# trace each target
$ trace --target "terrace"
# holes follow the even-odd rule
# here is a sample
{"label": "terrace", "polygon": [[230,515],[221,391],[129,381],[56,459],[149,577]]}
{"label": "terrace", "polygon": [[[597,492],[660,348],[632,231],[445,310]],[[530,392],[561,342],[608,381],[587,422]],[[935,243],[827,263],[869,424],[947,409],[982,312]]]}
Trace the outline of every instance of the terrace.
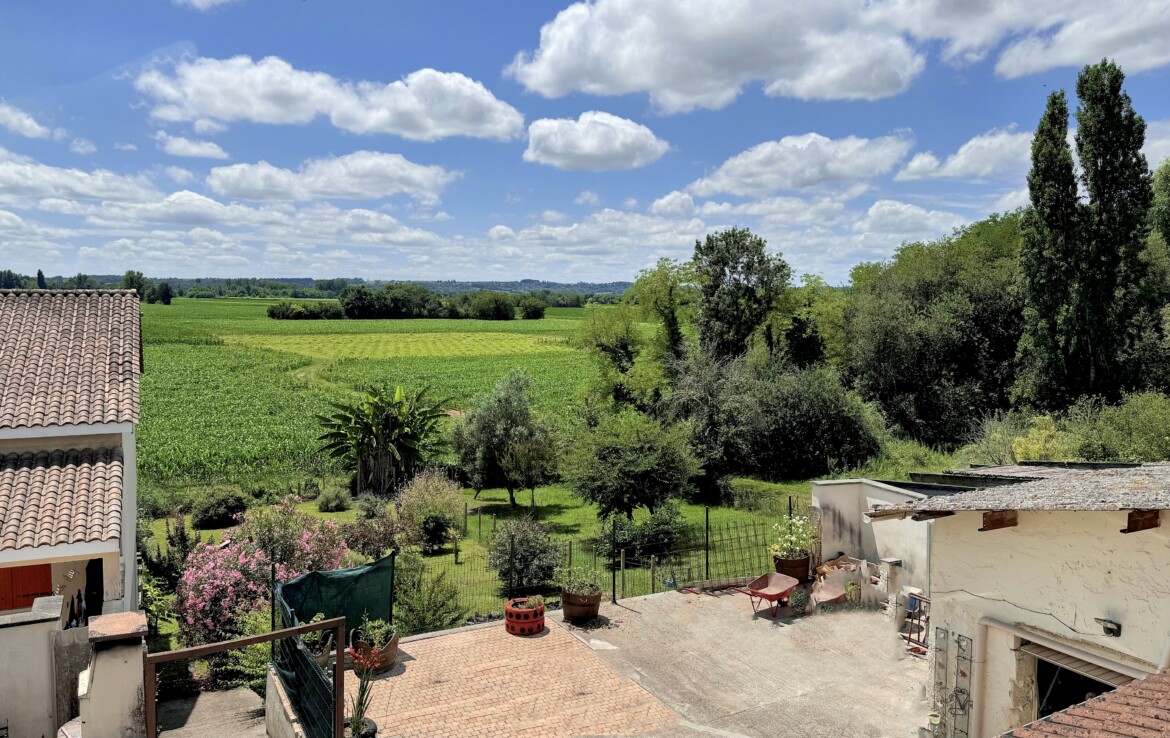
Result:
{"label": "terrace", "polygon": [[[877,612],[843,611],[797,619],[753,615],[746,596],[732,591],[700,595],[672,591],[604,605],[598,627],[583,629],[565,624],[558,612],[548,614],[544,633],[535,637],[511,637],[498,622],[403,640],[397,666],[376,681],[370,716],[380,725],[379,736],[531,736],[776,736],[907,735],[916,730],[928,708],[922,696],[927,677],[927,661],[907,655],[889,620]],[[356,690],[356,680],[347,680],[347,692]]]}

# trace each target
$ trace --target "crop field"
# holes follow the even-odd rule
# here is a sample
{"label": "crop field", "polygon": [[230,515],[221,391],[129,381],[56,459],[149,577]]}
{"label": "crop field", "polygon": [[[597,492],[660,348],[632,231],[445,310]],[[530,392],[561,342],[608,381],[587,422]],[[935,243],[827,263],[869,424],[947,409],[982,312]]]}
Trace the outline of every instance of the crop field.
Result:
{"label": "crop field", "polygon": [[410,389],[427,386],[435,399],[449,398],[452,409],[466,408],[473,396],[489,391],[510,369],[524,368],[532,375],[538,411],[563,418],[594,368],[589,355],[569,345],[583,310],[553,307],[542,321],[429,320],[311,321],[278,321],[267,318],[266,309],[275,299],[177,299],[170,306],[143,304],[146,371],[142,383],[143,418],[139,429],[139,467],[145,485],[157,487],[188,487],[219,483],[292,485],[332,469],[316,452],[317,415],[364,387],[401,384]]}

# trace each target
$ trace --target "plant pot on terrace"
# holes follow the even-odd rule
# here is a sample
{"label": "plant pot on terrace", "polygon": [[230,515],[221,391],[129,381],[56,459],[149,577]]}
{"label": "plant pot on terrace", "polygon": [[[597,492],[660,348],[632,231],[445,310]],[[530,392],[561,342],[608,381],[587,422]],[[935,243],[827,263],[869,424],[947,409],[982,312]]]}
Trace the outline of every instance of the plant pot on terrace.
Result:
{"label": "plant pot on terrace", "polygon": [[351,725],[347,722],[345,732],[346,738],[374,738],[377,736],[378,728],[375,722],[371,719],[363,717],[362,722],[361,731],[354,732]]}
{"label": "plant pot on terrace", "polygon": [[777,536],[776,542],[771,545],[769,551],[773,558],[776,572],[790,576],[802,582],[806,581],[809,577],[811,553],[814,539],[814,528],[808,517],[794,516],[785,519],[773,526]]}
{"label": "plant pot on terrace", "polygon": [[350,651],[359,658],[351,658],[354,671],[359,675],[368,669],[374,674],[380,674],[390,670],[396,662],[399,642],[399,634],[392,626],[381,620],[369,620],[368,615],[363,617],[362,625],[354,631],[351,637],[353,645]]}
{"label": "plant pot on terrace", "polygon": [[562,606],[564,618],[572,622],[583,622],[598,616],[603,593],[592,572],[586,569],[577,569],[563,568],[557,570],[557,580],[562,589]]}
{"label": "plant pot on terrace", "polygon": [[545,605],[542,597],[537,595],[532,597],[517,598],[507,601],[505,609],[505,626],[508,633],[513,635],[524,636],[536,635],[542,633],[544,628]]}

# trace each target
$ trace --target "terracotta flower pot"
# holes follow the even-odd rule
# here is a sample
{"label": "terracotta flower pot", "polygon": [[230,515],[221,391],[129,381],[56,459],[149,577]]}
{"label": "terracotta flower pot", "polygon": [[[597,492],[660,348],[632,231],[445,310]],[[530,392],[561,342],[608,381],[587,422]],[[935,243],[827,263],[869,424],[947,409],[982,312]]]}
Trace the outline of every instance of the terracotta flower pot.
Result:
{"label": "terracotta flower pot", "polygon": [[792,577],[802,582],[807,581],[809,574],[810,556],[804,556],[804,557],[792,559],[786,559],[774,558],[775,572]]}
{"label": "terracotta flower pot", "polygon": [[[390,670],[396,661],[400,636],[396,633],[390,642],[375,652],[375,666],[372,671],[376,674],[380,674]],[[375,650],[367,643],[359,641],[353,644],[353,649],[363,655]],[[361,667],[353,663],[354,672],[360,672]]]}
{"label": "terracotta flower pot", "polygon": [[581,595],[562,591],[562,606],[565,619],[573,621],[593,619],[598,615],[602,596],[601,591],[594,595]]}
{"label": "terracotta flower pot", "polygon": [[537,608],[531,609],[518,606],[522,603],[526,602],[528,598],[516,598],[507,602],[505,609],[505,623],[506,631],[510,634],[521,636],[536,635],[544,631],[545,606],[541,604]]}

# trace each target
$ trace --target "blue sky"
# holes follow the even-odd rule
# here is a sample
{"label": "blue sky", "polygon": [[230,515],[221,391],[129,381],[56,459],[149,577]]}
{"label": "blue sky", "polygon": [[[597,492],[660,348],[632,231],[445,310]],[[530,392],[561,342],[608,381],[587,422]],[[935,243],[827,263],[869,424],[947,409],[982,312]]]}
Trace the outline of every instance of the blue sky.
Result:
{"label": "blue sky", "polygon": [[888,257],[902,242],[937,237],[966,222],[1025,204],[1029,138],[1051,88],[1073,88],[1078,66],[1109,55],[1127,69],[1127,89],[1149,125],[1146,152],[1153,166],[1170,152],[1170,0],[971,2],[955,0],[601,0],[575,4],[286,0],[142,0],[62,2],[8,3],[0,12],[0,267],[48,274],[117,273],[134,267],[154,276],[359,276],[371,279],[629,279],[661,257],[688,258],[696,238],[729,225],[751,226],[801,272],[843,283],[852,264]]}

